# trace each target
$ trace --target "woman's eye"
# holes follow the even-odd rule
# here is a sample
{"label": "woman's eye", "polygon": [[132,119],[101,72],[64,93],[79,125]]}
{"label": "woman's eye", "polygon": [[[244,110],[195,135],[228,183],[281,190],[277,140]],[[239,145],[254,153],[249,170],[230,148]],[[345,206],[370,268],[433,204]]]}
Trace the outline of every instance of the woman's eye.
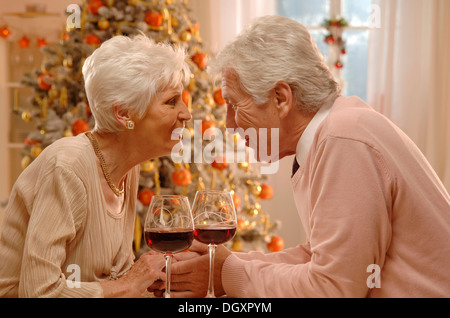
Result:
{"label": "woman's eye", "polygon": [[166,102],[166,104],[175,106],[177,103],[177,98],[175,97]]}

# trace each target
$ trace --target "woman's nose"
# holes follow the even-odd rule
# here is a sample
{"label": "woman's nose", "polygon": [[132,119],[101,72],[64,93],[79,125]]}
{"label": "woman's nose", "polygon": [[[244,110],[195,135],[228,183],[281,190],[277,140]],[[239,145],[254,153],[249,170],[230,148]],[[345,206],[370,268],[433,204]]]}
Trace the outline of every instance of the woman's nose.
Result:
{"label": "woman's nose", "polygon": [[192,116],[187,106],[183,103],[182,109],[180,113],[179,114],[179,119],[182,121],[188,121],[192,119]]}

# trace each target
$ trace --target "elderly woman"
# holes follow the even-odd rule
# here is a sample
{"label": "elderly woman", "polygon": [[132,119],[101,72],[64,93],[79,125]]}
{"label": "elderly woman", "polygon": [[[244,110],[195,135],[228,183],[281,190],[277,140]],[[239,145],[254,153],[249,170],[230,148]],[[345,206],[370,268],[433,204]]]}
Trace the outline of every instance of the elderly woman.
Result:
{"label": "elderly woman", "polygon": [[[297,210],[307,236],[305,244],[276,253],[232,253],[224,247],[218,248],[215,259],[216,293],[235,297],[448,297],[450,293],[450,281],[447,269],[450,262],[450,197],[439,178],[414,143],[390,121],[357,97],[343,97],[337,84],[305,27],[289,18],[270,16],[260,18],[219,54],[214,69],[222,75],[223,95],[228,104],[227,128],[257,129],[262,128],[279,129],[279,148],[280,158],[290,155],[296,155],[291,180]],[[202,296],[206,293],[208,260],[207,255],[177,263],[172,267],[172,285],[179,293],[172,291],[172,296]]]}
{"label": "elderly woman", "polygon": [[179,140],[178,136],[174,136],[173,131],[181,127],[191,116],[181,97],[184,83],[190,75],[184,52],[163,44],[155,44],[145,36],[141,35],[133,38],[118,36],[107,41],[86,60],[83,71],[87,96],[96,124],[93,131],[74,137],[63,138],[50,146],[21,174],[12,190],[1,233],[0,248],[1,261],[0,272],[0,297],[133,297],[142,295],[153,284],[160,287],[164,278],[162,256],[145,254],[135,263],[132,245],[135,216],[135,203],[138,189],[139,162],[169,154]]}

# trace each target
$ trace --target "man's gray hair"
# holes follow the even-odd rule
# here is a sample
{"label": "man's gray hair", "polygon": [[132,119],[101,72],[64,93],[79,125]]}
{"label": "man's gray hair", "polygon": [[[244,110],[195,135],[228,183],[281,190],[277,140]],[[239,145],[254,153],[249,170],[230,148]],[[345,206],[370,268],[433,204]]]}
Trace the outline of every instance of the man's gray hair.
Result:
{"label": "man's gray hair", "polygon": [[219,76],[223,69],[230,68],[235,70],[239,75],[242,88],[253,97],[255,103],[259,105],[266,103],[269,97],[269,92],[281,81],[288,83],[293,91],[295,102],[303,111],[314,112],[324,104],[338,97],[341,92],[341,88],[330,71],[323,56],[306,28],[299,23],[286,17],[276,16],[264,16],[257,19],[232,42],[225,47],[210,65],[209,72],[214,76]]}

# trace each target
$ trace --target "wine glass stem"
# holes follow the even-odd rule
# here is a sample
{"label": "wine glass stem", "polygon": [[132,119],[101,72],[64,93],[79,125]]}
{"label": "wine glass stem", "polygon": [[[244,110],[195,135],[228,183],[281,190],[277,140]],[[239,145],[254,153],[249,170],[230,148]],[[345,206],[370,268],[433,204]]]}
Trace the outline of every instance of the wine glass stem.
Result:
{"label": "wine glass stem", "polygon": [[172,254],[165,254],[164,257],[165,257],[166,267],[166,285],[165,298],[171,298],[170,292],[171,284],[171,272],[172,258]]}
{"label": "wine glass stem", "polygon": [[209,260],[210,258],[209,267],[209,276],[208,291],[206,297],[207,298],[215,298],[214,289],[214,263],[215,251],[216,245],[212,244],[208,244],[209,250]]}

